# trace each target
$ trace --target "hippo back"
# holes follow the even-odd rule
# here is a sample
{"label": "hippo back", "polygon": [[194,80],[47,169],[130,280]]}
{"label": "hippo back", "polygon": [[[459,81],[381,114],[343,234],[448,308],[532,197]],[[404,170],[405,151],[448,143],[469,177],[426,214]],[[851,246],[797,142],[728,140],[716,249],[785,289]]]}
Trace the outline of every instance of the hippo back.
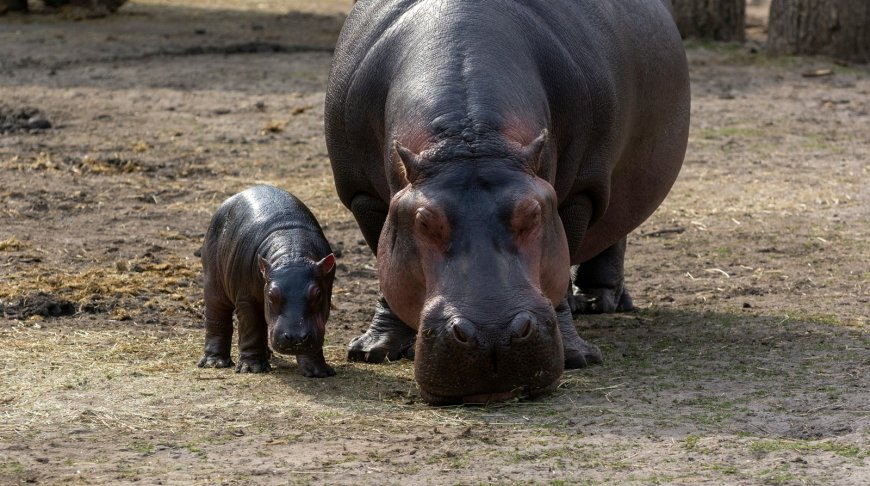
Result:
{"label": "hippo back", "polygon": [[602,2],[481,0],[473,2],[397,0],[358,3],[347,20],[338,43],[326,99],[326,136],[338,194],[348,208],[361,193],[386,203],[401,187],[392,174],[396,162],[390,146],[395,139],[415,150],[456,156],[456,147],[468,147],[472,155],[494,147],[493,136],[528,143],[543,127],[549,130],[548,160],[537,173],[553,185],[563,207],[583,198],[592,205],[592,216],[581,225],[585,231],[582,248],[572,248],[572,260],[585,260],[617,241],[648,217],[665,197],[679,171],[687,140],[689,101],[687,66],[679,36],[665,4],[657,1],[623,0]]}

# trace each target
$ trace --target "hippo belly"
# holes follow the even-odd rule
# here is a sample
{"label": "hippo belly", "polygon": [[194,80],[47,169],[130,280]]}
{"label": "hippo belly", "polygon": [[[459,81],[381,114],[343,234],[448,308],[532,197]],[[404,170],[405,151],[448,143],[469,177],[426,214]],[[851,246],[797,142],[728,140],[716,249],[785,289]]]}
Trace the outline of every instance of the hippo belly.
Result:
{"label": "hippo belly", "polygon": [[359,1],[349,16],[337,44],[326,98],[325,121],[327,144],[340,200],[350,209],[377,258],[381,293],[369,331],[349,343],[348,358],[372,362],[413,357],[420,394],[433,404],[542,394],[555,387],[563,370],[602,362],[600,350],[578,337],[571,314],[632,309],[631,299],[623,284],[624,238],[659,206],[678,175],[686,149],[689,115],[688,69],[680,37],[665,4],[654,0],[615,0],[610,2],[481,0],[473,2],[422,1]]}

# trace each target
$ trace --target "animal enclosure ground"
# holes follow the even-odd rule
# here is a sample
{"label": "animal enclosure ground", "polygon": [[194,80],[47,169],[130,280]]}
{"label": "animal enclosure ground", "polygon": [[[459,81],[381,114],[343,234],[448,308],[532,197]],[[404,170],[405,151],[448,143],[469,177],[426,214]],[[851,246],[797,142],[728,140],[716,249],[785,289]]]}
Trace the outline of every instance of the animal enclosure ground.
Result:
{"label": "animal enclosure ground", "polygon": [[[699,484],[866,484],[870,475],[870,173],[870,69],[807,58],[770,59],[746,46],[687,44],[693,87],[692,125],[686,162],[672,193],[654,216],[630,236],[626,274],[638,312],[575,319],[580,334],[603,348],[605,365],[565,373],[557,392],[534,401],[516,401],[483,407],[430,408],[419,400],[410,361],[371,366],[344,361],[346,343],[367,328],[378,289],[373,259],[348,211],[335,197],[323,136],[323,99],[333,44],[351,1],[142,0],[129,2],[114,16],[77,23],[43,13],[0,17],[0,484],[173,484],[402,483]],[[196,367],[203,341],[200,263],[195,256],[212,213],[224,198],[260,181],[294,192],[313,209],[340,258],[325,351],[338,376],[320,381],[301,377],[292,359],[274,358],[275,372],[256,376]]]}

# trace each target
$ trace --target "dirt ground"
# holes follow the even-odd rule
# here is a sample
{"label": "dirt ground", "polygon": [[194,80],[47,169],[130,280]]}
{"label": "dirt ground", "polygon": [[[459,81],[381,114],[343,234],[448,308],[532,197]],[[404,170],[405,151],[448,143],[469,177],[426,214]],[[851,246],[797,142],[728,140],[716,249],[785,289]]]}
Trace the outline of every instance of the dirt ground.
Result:
{"label": "dirt ground", "polygon": [[[753,39],[743,46],[687,43],[693,86],[692,130],[684,168],[672,192],[656,214],[630,237],[626,273],[638,312],[576,319],[581,335],[602,347],[606,364],[565,374],[557,391],[543,398],[481,407],[430,407],[420,401],[408,360],[382,365],[350,364],[343,359],[348,340],[367,328],[377,291],[374,261],[349,213],[336,198],[322,132],[324,90],[333,45],[351,1],[301,0],[133,0],[112,17],[73,23],[46,12],[0,18],[0,484],[246,484],[341,483],[744,484],[868,484],[870,463],[870,68],[807,58],[768,59]],[[275,372],[257,376],[196,367],[203,341],[200,263],[195,256],[212,213],[224,198],[257,182],[273,183],[302,197],[318,217],[340,260],[325,353],[339,375],[320,381],[299,376],[294,360],[274,359]]]}

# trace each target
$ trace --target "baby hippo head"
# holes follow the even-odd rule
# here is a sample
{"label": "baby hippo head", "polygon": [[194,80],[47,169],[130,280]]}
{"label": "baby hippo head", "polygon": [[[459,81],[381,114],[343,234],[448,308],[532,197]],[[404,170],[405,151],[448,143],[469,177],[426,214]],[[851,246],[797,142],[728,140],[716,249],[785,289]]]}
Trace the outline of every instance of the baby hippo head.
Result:
{"label": "baby hippo head", "polygon": [[325,326],[329,316],[332,290],[335,272],[335,257],[331,253],[319,261],[301,260],[271,265],[262,257],[258,258],[260,271],[264,280],[264,313],[268,331],[268,345],[274,352],[282,354],[306,354],[317,351],[322,348],[325,334]]}

